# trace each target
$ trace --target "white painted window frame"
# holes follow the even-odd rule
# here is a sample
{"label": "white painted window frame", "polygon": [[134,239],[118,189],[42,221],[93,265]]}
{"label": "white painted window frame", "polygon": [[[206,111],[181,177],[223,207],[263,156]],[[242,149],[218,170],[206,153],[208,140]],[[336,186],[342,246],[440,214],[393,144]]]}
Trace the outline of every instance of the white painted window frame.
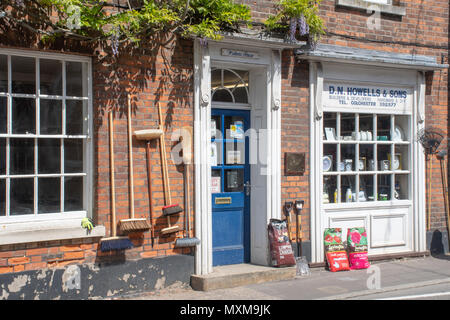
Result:
{"label": "white painted window frame", "polygon": [[[1,48],[0,54],[7,56],[9,73],[8,84],[8,92],[0,95],[7,97],[8,115],[11,109],[13,97],[27,97],[36,99],[36,134],[28,135],[11,134],[10,127],[11,116],[8,116],[8,134],[0,134],[1,138],[17,138],[24,137],[36,140],[40,138],[60,138],[62,145],[60,149],[64,150],[64,138],[79,138],[84,140],[83,173],[70,174],[62,172],[58,174],[37,174],[37,151],[35,147],[35,170],[33,174],[16,176],[13,177],[29,177],[35,180],[35,195],[37,194],[37,177],[83,176],[84,180],[83,187],[84,197],[83,201],[85,210],[44,214],[37,214],[37,196],[35,196],[34,215],[26,215],[9,216],[7,211],[7,215],[0,218],[0,245],[40,241],[80,238],[104,235],[104,227],[100,226],[89,232],[81,228],[81,219],[85,217],[92,217],[93,211],[93,196],[94,192],[93,179],[93,134],[92,79],[92,63],[90,57],[78,55],[61,54],[50,52]],[[39,102],[41,98],[48,98],[65,101],[66,99],[87,101],[87,121],[86,134],[80,135],[66,135],[64,131],[59,135],[39,135]],[[36,93],[31,95],[17,94],[11,94],[11,56],[33,57],[36,62],[36,85],[38,89]],[[57,60],[62,62],[63,91],[61,96],[40,95],[39,80],[39,59]],[[86,86],[86,96],[80,97],[68,97],[65,90],[66,72],[66,65],[68,61],[83,63],[86,69],[84,81]],[[61,183],[61,202],[64,196],[64,183]],[[64,129],[65,109],[63,102],[63,113],[62,125]],[[61,165],[63,169],[64,155],[62,150],[61,155]],[[9,193],[7,189],[7,202],[9,201]],[[7,167],[9,157],[7,151]],[[6,174],[3,178],[10,178]],[[7,203],[7,210],[10,208]]]}

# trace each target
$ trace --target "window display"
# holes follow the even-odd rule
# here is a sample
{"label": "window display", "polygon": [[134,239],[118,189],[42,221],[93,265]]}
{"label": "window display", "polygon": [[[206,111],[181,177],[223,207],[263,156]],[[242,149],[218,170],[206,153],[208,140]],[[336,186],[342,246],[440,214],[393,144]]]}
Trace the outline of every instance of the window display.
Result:
{"label": "window display", "polygon": [[323,203],[334,203],[403,200],[409,199],[410,171],[409,165],[411,138],[408,134],[410,126],[411,117],[407,115],[395,115],[329,112],[325,112],[323,119],[323,166],[322,170],[323,180]]}

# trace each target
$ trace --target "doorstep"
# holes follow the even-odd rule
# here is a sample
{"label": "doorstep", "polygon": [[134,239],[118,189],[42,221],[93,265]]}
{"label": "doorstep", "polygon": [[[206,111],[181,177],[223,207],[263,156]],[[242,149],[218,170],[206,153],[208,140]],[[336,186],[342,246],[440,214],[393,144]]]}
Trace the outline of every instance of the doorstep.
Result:
{"label": "doorstep", "polygon": [[212,273],[204,275],[192,275],[190,280],[192,289],[200,291],[205,291],[235,287],[252,284],[274,281],[286,280],[295,278],[296,274],[296,266],[278,268],[249,264],[237,264],[235,265],[231,265],[214,267]]}

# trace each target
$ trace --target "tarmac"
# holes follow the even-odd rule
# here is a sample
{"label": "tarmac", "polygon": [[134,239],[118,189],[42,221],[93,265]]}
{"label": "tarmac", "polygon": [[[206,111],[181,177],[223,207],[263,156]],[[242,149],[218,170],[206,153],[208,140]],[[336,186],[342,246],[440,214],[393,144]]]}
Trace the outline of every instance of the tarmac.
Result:
{"label": "tarmac", "polygon": [[324,268],[310,268],[310,275],[298,276],[288,280],[274,281],[240,286],[231,288],[202,291],[193,290],[191,286],[183,283],[176,283],[160,290],[112,298],[114,300],[345,300],[372,295],[378,293],[382,293],[441,284],[448,284],[450,289],[450,255],[441,255],[437,256],[427,256],[416,258],[404,258],[392,260],[372,262],[370,269],[331,272]]}

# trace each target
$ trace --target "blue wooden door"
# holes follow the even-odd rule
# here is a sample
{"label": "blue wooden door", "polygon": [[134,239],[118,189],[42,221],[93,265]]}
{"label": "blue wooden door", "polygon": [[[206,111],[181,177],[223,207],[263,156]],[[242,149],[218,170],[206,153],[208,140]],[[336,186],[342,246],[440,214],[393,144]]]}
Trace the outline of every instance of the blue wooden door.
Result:
{"label": "blue wooden door", "polygon": [[212,141],[211,160],[212,221],[213,262],[213,266],[244,263],[250,262],[250,183],[248,138],[244,134],[249,127],[250,111],[216,109],[212,109],[211,132]]}

